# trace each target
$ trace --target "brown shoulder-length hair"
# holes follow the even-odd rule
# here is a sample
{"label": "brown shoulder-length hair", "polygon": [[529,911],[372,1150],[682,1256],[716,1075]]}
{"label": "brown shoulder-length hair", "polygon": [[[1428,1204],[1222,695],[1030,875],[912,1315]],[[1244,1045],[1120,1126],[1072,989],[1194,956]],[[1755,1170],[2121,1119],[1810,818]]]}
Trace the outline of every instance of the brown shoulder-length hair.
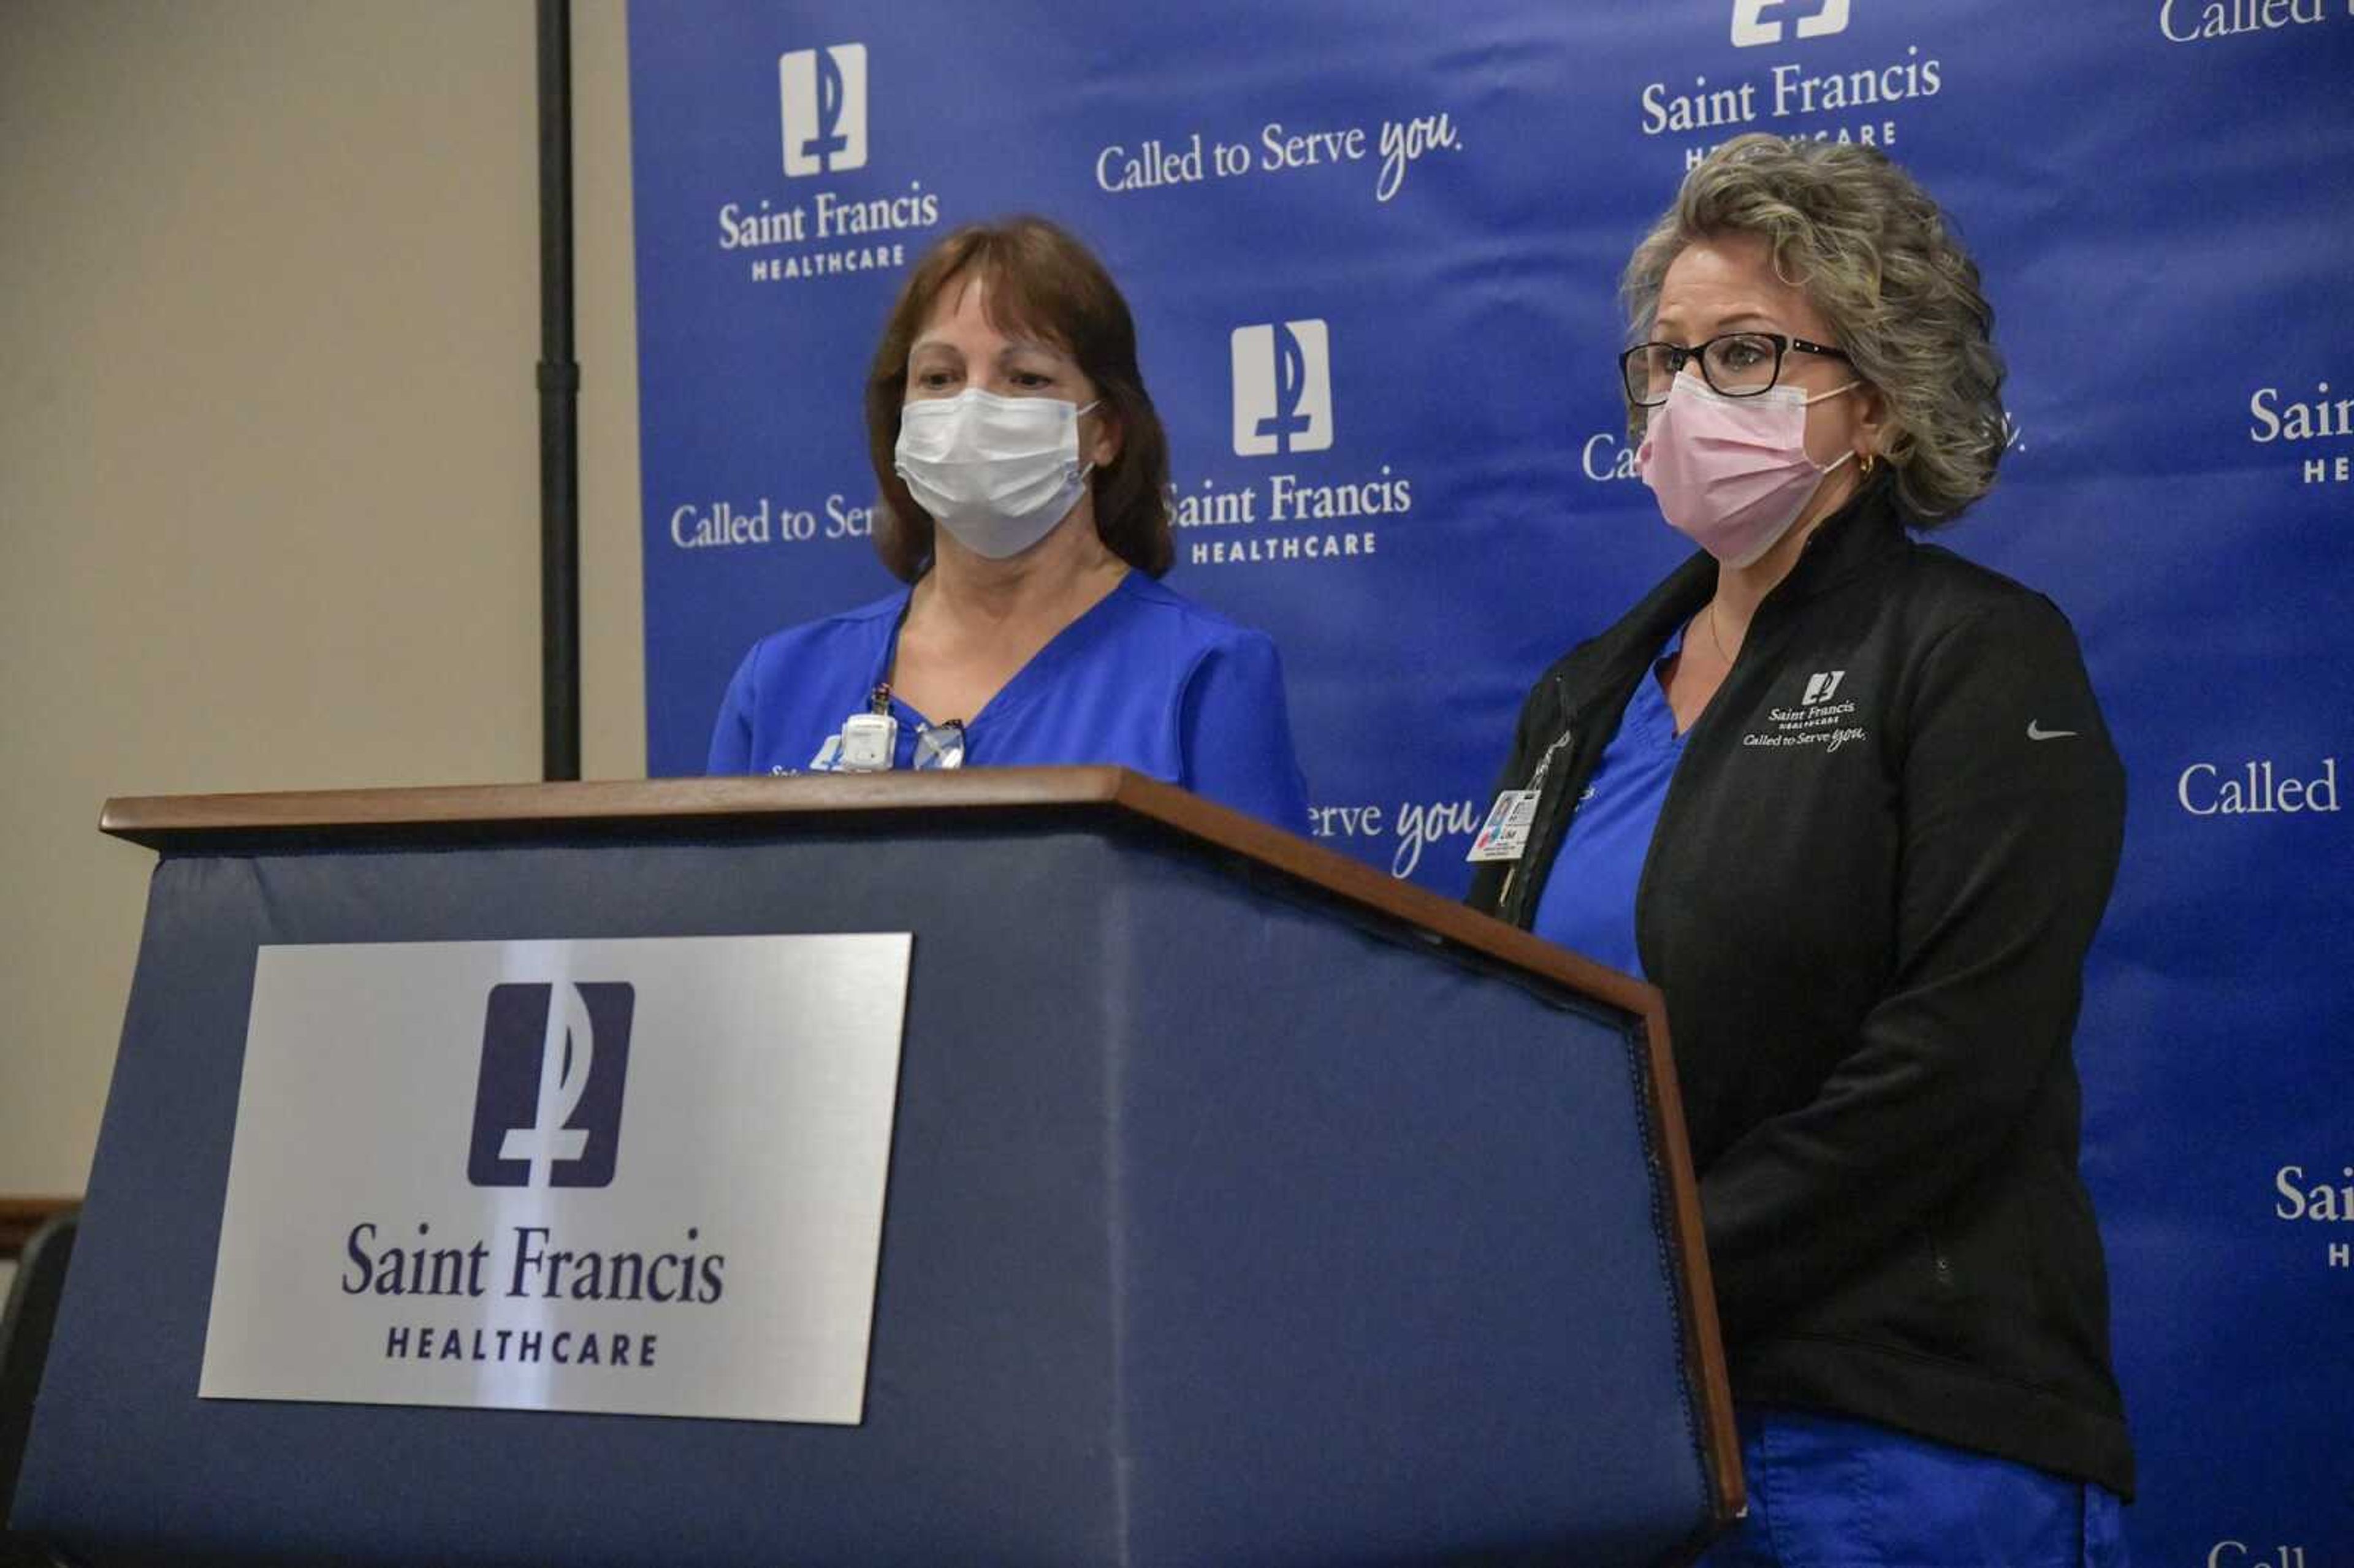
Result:
{"label": "brown shoulder-length hair", "polygon": [[1134,323],[1128,305],[1104,267],[1077,238],[1045,218],[1027,215],[956,229],[917,260],[890,313],[866,382],[865,406],[870,457],[882,497],[872,538],[884,565],[902,581],[913,581],[929,566],[934,551],[934,521],[916,502],[894,469],[911,347],[941,295],[960,281],[987,281],[986,314],[1001,331],[1028,333],[1067,352],[1095,387],[1119,440],[1116,458],[1090,474],[1097,528],[1106,546],[1132,567],[1157,578],[1173,560],[1167,439],[1139,369]]}

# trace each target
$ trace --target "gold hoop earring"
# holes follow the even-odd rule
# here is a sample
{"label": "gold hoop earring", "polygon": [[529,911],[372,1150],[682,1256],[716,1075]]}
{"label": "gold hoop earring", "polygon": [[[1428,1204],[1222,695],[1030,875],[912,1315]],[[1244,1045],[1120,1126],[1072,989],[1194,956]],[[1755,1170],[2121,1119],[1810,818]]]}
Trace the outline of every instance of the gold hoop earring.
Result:
{"label": "gold hoop earring", "polygon": [[1868,477],[1872,471],[1876,460],[1874,454],[1868,451],[1861,454],[1859,467],[1861,475]]}

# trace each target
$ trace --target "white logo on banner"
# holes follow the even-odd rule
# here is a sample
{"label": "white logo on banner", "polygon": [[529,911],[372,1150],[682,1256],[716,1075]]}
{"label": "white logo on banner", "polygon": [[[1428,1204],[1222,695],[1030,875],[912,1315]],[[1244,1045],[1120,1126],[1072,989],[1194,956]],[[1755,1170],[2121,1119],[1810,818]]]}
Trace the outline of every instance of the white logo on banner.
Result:
{"label": "white logo on banner", "polygon": [[2323,0],[2163,0],[2158,6],[2158,26],[2162,36],[2171,43],[2185,44],[2327,21],[2329,16]]}
{"label": "white logo on banner", "polygon": [[[2317,382],[2310,398],[2285,397],[2279,387],[2259,387],[2250,397],[2248,439],[2259,446],[2354,439],[2354,397],[2333,396],[2330,383]],[[2354,483],[2354,457],[2342,450],[2337,453],[2300,458],[2300,471],[2304,483]]]}
{"label": "white logo on banner", "polygon": [[2234,1539],[2217,1542],[2206,1558],[2207,1568],[2308,1568],[2305,1546],[2277,1545],[2264,1550],[2265,1554],[2259,1560],[2256,1554],[2258,1550]]}
{"label": "white logo on banner", "polygon": [[1581,468],[1586,479],[1597,482],[1615,482],[1638,478],[1638,446],[1624,440],[1617,431],[1601,431],[1588,438],[1582,447]]}
{"label": "white logo on banner", "polygon": [[[941,197],[915,177],[893,194],[877,194],[896,180],[878,183],[870,175],[855,197],[827,188],[797,187],[792,198],[776,190],[723,203],[716,212],[719,250],[749,253],[748,271],[754,283],[779,283],[899,269],[907,263],[907,233],[937,226]],[[778,60],[781,169],[790,181],[833,175],[869,168],[868,59],[865,45],[853,43],[784,53]],[[737,537],[697,543],[752,543]]]}
{"label": "white logo on banner", "polygon": [[2339,810],[2336,757],[2323,758],[2318,770],[2311,773],[2277,767],[2271,758],[2252,760],[2226,768],[2210,761],[2190,764],[2178,776],[2177,799],[2184,812],[2200,817],[2315,813],[2334,813]]}
{"label": "white logo on banner", "polygon": [[1318,319],[1236,328],[1230,338],[1233,373],[1233,447],[1237,456],[1258,456],[1324,450],[1334,444],[1327,323]]}
{"label": "white logo on banner", "polygon": [[[1316,463],[1285,467],[1223,488],[1216,478],[1204,478],[1198,490],[1172,491],[1172,524],[1178,529],[1237,530],[1189,542],[1187,556],[1194,564],[1321,563],[1377,554],[1378,535],[1375,528],[1333,526],[1409,514],[1416,503],[1412,478],[1388,463],[1336,475],[1330,459]],[[1231,334],[1233,450],[1241,457],[1290,456],[1328,451],[1335,445],[1328,323],[1319,318],[1240,327]]]}
{"label": "white logo on banner", "polygon": [[1480,800],[1469,800],[1398,802],[1394,811],[1379,804],[1313,806],[1310,810],[1312,838],[1373,843],[1394,837],[1391,874],[1401,880],[1412,875],[1426,851],[1450,839],[1471,839],[1485,821]]}
{"label": "white logo on banner", "polygon": [[867,539],[873,535],[875,506],[854,502],[844,493],[837,491],[826,495],[821,507],[794,507],[764,494],[748,509],[725,498],[707,504],[687,503],[672,509],[668,529],[671,544],[677,549],[726,548],[757,546],[792,546],[820,540]]}
{"label": "white logo on banner", "polygon": [[[1683,144],[1683,166],[1691,169],[1724,140],[1747,132],[1770,129],[1787,137],[1890,148],[1896,143],[1900,123],[1887,108],[1938,96],[1944,86],[1942,60],[1909,44],[1902,58],[1826,69],[1800,60],[1779,61],[1733,81],[1694,74],[1687,89],[1664,79],[1646,83],[1639,95],[1642,135],[1649,137],[1713,132],[1718,140]],[[1735,0],[1731,16],[1731,42],[1742,48],[1817,39],[1846,33],[1850,20],[1850,0]],[[1836,115],[1832,122],[1804,129],[1767,126],[1767,122]]]}
{"label": "white logo on banner", "polygon": [[866,95],[866,52],[864,45],[853,43],[787,53],[779,59],[783,171],[790,178],[834,174],[862,168],[867,164]]}
{"label": "white logo on banner", "polygon": [[1363,125],[1296,130],[1277,120],[1265,123],[1253,142],[1206,142],[1203,131],[1189,131],[1181,143],[1150,135],[1136,143],[1116,142],[1099,147],[1093,166],[1096,185],[1106,193],[1123,194],[1267,175],[1281,175],[1373,163],[1377,171],[1373,188],[1377,202],[1388,203],[1400,194],[1410,168],[1429,154],[1441,151],[1461,153],[1466,146],[1451,111],[1442,110],[1399,119],[1384,119],[1376,132]]}
{"label": "white logo on banner", "polygon": [[1736,47],[1755,47],[1780,43],[1785,32],[1784,16],[1795,16],[1795,34],[1800,40],[1844,32],[1849,21],[1850,0],[1812,0],[1810,14],[1807,0],[1734,0],[1730,40]]}

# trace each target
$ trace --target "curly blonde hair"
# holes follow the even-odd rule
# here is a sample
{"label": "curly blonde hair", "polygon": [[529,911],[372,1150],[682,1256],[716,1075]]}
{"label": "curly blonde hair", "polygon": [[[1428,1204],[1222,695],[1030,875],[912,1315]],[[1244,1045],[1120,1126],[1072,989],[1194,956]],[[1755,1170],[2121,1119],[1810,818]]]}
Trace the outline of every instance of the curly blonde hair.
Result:
{"label": "curly blonde hair", "polygon": [[[1925,526],[1949,522],[1989,490],[2009,437],[2000,394],[2005,367],[1992,343],[1993,312],[1981,291],[1979,270],[1957,243],[1947,217],[1908,174],[1874,148],[1752,133],[1726,142],[1689,172],[1672,205],[1635,249],[1621,280],[1621,296],[1634,334],[1649,333],[1666,271],[1678,254],[1698,240],[1732,234],[1756,234],[1768,241],[1778,277],[1804,292],[1828,320],[1859,375],[1883,396],[1890,419],[1882,456],[1892,465],[1903,503]],[[1629,431],[1639,437],[1644,411],[1629,403]]]}

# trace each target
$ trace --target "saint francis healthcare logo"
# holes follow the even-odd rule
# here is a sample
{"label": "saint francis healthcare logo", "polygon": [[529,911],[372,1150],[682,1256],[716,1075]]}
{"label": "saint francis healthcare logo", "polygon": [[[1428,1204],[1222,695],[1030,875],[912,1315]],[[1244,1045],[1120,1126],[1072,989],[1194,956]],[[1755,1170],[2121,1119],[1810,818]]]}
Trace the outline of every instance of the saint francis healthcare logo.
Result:
{"label": "saint francis healthcare logo", "polygon": [[1236,328],[1230,338],[1233,376],[1233,446],[1238,457],[1311,452],[1327,450],[1334,444],[1327,322],[1312,319]]}
{"label": "saint francis healthcare logo", "polygon": [[[1376,555],[1379,536],[1370,519],[1403,517],[1415,504],[1413,479],[1391,462],[1360,460],[1344,471],[1331,458],[1254,471],[1240,483],[1204,476],[1198,490],[1184,487],[1175,496],[1172,521],[1178,529],[1217,529],[1221,533],[1187,540],[1188,558],[1197,564],[1324,562]],[[1241,458],[1286,457],[1331,451],[1335,446],[1329,328],[1324,319],[1306,319],[1237,327],[1231,333],[1233,451]]]}
{"label": "saint francis healthcare logo", "polygon": [[[744,256],[753,282],[779,283],[903,268],[907,262],[907,233],[938,226],[941,197],[919,177],[900,178],[878,168],[854,180],[857,195],[826,185],[751,190],[722,204],[715,213],[718,250]],[[869,168],[867,48],[864,44],[849,43],[783,53],[777,58],[782,175],[788,181],[840,175]],[[715,542],[765,542],[750,535]]]}
{"label": "saint francis healthcare logo", "polygon": [[468,1171],[469,1181],[478,1187],[604,1187],[613,1181],[634,1004],[634,986],[620,982],[498,983],[489,992]]}
{"label": "saint francis healthcare logo", "polygon": [[1853,694],[1841,697],[1845,669],[1811,672],[1795,705],[1772,705],[1765,715],[1769,726],[1743,736],[1744,747],[1787,748],[1798,747],[1817,748],[1828,755],[1867,738],[1868,728],[1861,721]]}
{"label": "saint francis healthcare logo", "polygon": [[863,44],[853,43],[785,53],[779,60],[783,170],[789,178],[835,174],[864,167],[867,164],[866,51]]}
{"label": "saint francis healthcare logo", "polygon": [[1672,138],[1687,171],[1728,139],[1751,132],[1769,132],[1785,137],[1880,147],[1896,157],[1900,130],[1913,105],[1940,95],[1947,84],[1935,30],[1961,24],[1925,16],[1911,19],[1931,32],[1930,39],[1859,58],[1851,47],[1821,43],[1850,32],[1851,0],[1734,0],[1730,16],[1730,40],[1736,48],[1785,48],[1793,58],[1747,56],[1734,70],[1690,71],[1680,63],[1641,87],[1638,97],[1640,135]]}
{"label": "saint francis healthcare logo", "polygon": [[[257,951],[198,1398],[543,1410],[856,1425],[863,1413],[913,936],[905,931],[615,938],[519,936],[504,939],[261,945]],[[758,1224],[731,1220],[731,1194],[759,1193]],[[660,1048],[630,1082],[636,1025]],[[625,1104],[630,1139],[627,1181],[617,1167]],[[463,1087],[477,1085],[470,1123]]]}
{"label": "saint francis healthcare logo", "polygon": [[1787,28],[1801,40],[1844,32],[1849,23],[1850,0],[1734,0],[1730,41],[1740,48],[1782,43]]}

